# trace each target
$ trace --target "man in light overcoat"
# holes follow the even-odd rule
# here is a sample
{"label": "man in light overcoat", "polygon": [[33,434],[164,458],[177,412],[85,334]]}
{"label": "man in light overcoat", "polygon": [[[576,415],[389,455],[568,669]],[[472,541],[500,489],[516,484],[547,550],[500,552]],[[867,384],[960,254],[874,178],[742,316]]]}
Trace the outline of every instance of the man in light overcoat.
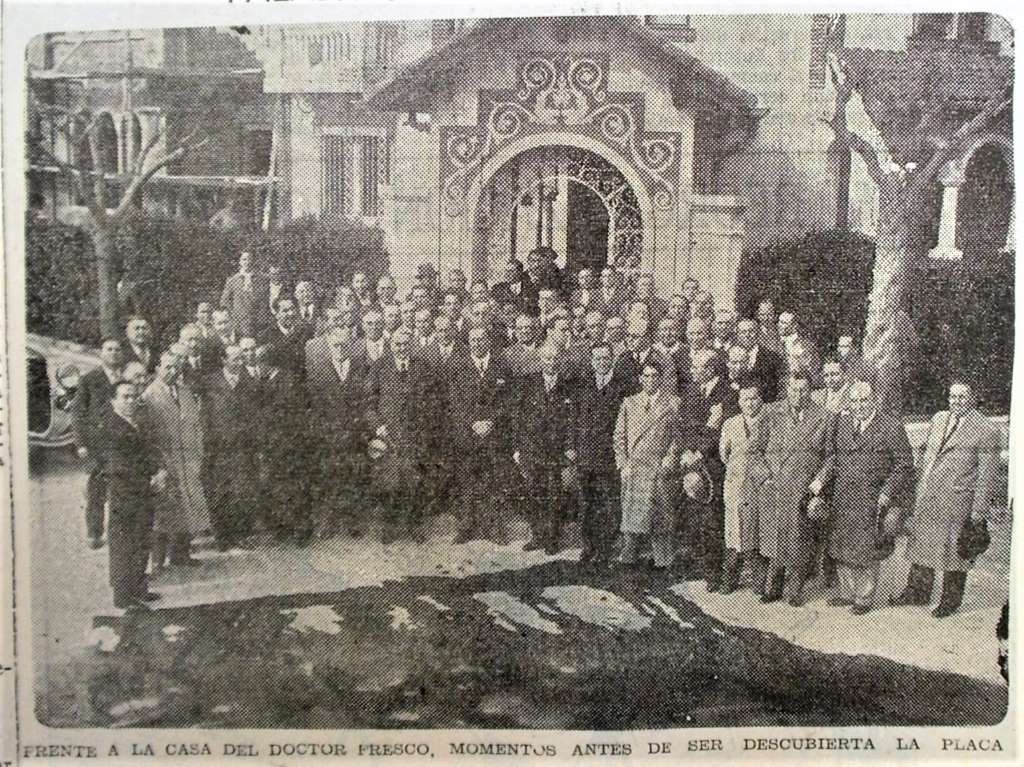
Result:
{"label": "man in light overcoat", "polygon": [[968,571],[974,562],[962,560],[958,552],[958,538],[967,518],[985,519],[994,493],[999,466],[1001,445],[998,430],[976,409],[971,388],[965,383],[955,382],[949,388],[949,411],[939,411],[932,420],[919,472],[913,517],[910,522],[907,556],[911,563],[907,586],[899,596],[889,600],[892,605],[926,605],[930,602],[936,570],[943,572],[941,599],[933,613],[938,619],[953,614],[961,605]]}

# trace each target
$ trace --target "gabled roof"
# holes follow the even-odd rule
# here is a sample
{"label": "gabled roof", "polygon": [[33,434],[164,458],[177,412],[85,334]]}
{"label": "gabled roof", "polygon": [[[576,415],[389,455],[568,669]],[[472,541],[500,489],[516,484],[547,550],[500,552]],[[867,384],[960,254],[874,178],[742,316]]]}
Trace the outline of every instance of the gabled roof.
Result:
{"label": "gabled roof", "polygon": [[[510,54],[509,43],[516,38],[517,27],[562,21],[575,22],[575,17],[533,17],[480,19],[470,24],[424,55],[405,66],[394,75],[368,90],[366,98],[370,107],[392,111],[428,111],[439,84],[451,80],[454,64],[461,60],[480,57],[492,59]],[[588,17],[610,23],[622,29],[636,40],[640,52],[654,57],[662,65],[671,68],[676,96],[683,101],[699,99],[702,109],[713,109],[734,112],[748,112],[757,106],[757,97],[736,85],[726,77],[650,29],[634,16]]]}

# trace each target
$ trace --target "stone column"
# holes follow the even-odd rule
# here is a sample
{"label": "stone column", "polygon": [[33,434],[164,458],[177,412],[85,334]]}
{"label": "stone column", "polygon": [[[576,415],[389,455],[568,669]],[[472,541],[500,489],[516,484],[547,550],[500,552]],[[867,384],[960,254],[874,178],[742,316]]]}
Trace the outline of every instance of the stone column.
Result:
{"label": "stone column", "polygon": [[961,179],[957,178],[942,179],[943,187],[943,194],[937,245],[928,254],[930,258],[946,260],[960,260],[963,256],[962,251],[956,248],[955,241],[958,197]]}

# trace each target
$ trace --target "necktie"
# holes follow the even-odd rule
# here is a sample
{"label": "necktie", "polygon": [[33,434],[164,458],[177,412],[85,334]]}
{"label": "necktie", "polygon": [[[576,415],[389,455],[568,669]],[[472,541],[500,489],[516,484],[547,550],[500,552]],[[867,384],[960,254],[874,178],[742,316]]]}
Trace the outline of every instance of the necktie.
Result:
{"label": "necktie", "polygon": [[651,399],[650,401],[649,397],[646,401],[645,406],[645,413],[650,413],[652,409]]}

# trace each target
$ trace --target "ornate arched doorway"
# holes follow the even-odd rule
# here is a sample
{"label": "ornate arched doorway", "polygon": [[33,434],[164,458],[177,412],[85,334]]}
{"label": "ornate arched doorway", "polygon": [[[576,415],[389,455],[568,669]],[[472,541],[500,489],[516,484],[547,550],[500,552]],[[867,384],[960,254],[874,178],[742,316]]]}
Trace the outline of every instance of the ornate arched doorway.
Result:
{"label": "ornate arched doorway", "polygon": [[583,267],[599,270],[606,264],[639,260],[644,243],[644,218],[635,191],[616,166],[593,151],[569,145],[545,145],[528,149],[514,156],[498,168],[481,190],[475,216],[473,271],[475,277],[488,278],[500,274],[505,262],[513,257],[523,261],[530,250],[541,245],[551,247],[558,256],[558,263],[573,274]]}
{"label": "ornate arched doorway", "polygon": [[957,212],[956,245],[964,254],[965,258],[979,258],[998,253],[1005,245],[1011,220],[1014,195],[1012,168],[1007,160],[1006,147],[993,143],[987,143],[974,150],[964,168]]}

